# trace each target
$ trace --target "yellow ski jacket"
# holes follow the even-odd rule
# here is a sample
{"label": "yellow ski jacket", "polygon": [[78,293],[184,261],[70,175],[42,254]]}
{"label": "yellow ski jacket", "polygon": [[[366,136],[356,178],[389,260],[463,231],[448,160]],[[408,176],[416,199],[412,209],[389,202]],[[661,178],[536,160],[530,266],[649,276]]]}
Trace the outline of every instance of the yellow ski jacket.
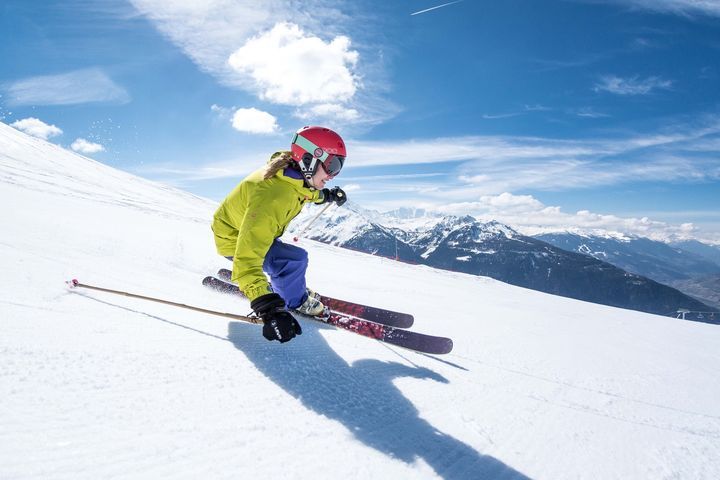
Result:
{"label": "yellow ski jacket", "polygon": [[264,168],[254,172],[239,183],[220,205],[214,215],[212,226],[217,252],[224,257],[234,257],[232,279],[251,301],[258,297],[271,292],[269,283],[262,269],[265,257],[273,241],[282,235],[287,226],[307,202],[320,203],[323,198],[319,191],[305,187],[304,180],[286,176],[282,170],[268,180],[263,179]]}

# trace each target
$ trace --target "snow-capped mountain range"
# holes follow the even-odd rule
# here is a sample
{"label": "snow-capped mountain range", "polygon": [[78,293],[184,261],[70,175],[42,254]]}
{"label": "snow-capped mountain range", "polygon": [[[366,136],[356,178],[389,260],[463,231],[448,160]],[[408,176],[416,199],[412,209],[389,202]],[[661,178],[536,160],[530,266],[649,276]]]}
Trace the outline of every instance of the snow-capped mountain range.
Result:
{"label": "snow-capped mountain range", "polygon": [[665,243],[637,236],[626,236],[621,238],[595,235],[584,235],[572,233],[540,234],[534,237],[564,249],[585,254],[613,264],[631,272],[646,276],[664,283],[689,278],[720,274],[720,264],[681,248],[672,246]]}
{"label": "snow-capped mountain range", "polygon": [[[308,238],[385,257],[456,271],[488,276],[516,285],[588,301],[666,315],[681,309],[697,311],[710,311],[714,309],[641,271],[635,271],[600,255],[587,255],[592,249],[571,248],[524,235],[506,225],[494,221],[483,223],[470,216],[398,215],[394,213],[386,215],[366,210],[349,202],[343,208],[332,208],[316,219],[304,235]],[[656,266],[656,270],[664,272],[662,257],[670,252],[681,258],[692,272],[699,271],[710,273],[720,270],[692,254],[682,255],[674,248],[661,243],[613,235],[603,239],[607,242],[628,242],[657,249],[653,262],[646,262]],[[297,223],[296,232],[306,226],[317,214],[307,210]],[[681,268],[680,259],[670,256],[675,262],[677,271]],[[708,321],[709,317],[701,315],[700,320]]]}
{"label": "snow-capped mountain range", "polygon": [[670,243],[670,245],[688,252],[693,253],[714,263],[720,265],[720,245],[710,245],[694,240],[685,240],[683,241],[674,241]]}
{"label": "snow-capped mountain range", "polygon": [[[712,287],[720,278],[720,249],[697,242],[688,242],[669,244],[633,235],[616,236],[570,233],[541,234],[535,237],[563,249],[580,253],[608,262],[629,272],[644,276],[678,289],[714,307],[720,307],[720,291]],[[713,257],[714,251],[718,254]],[[690,250],[695,249],[696,253]]]}

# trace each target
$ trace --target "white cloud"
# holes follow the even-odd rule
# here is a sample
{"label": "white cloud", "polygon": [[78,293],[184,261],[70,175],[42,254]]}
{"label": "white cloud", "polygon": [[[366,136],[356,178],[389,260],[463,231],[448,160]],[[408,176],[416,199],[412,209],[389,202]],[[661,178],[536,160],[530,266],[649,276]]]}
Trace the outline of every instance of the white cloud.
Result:
{"label": "white cloud", "polygon": [[269,113],[253,108],[240,108],[234,112],[232,120],[232,127],[241,132],[257,134],[268,134],[278,132],[278,125],[275,117]]}
{"label": "white cloud", "polygon": [[[212,0],[201,2],[186,0],[130,0],[140,15],[144,16],[162,33],[177,46],[202,70],[214,76],[225,85],[250,92],[266,100],[299,108],[294,114],[302,118],[319,118],[323,104],[342,106],[343,115],[321,119],[330,126],[377,124],[398,113],[399,107],[383,97],[389,90],[385,59],[378,55],[378,33],[387,20],[367,11],[362,18],[343,13],[358,8],[349,3],[336,8],[325,0],[274,0],[270,3],[247,0]],[[263,48],[272,53],[261,59],[248,46],[249,41],[254,48]],[[234,67],[228,60],[238,50],[242,51]],[[303,26],[297,35],[291,29],[292,24]],[[281,51],[273,42],[288,42]],[[315,89],[308,84],[313,78],[318,82]],[[323,72],[330,72],[331,77],[321,78]],[[273,75],[278,71],[284,74],[284,78]],[[297,54],[289,57],[290,49]],[[311,109],[317,106],[320,112]]]}
{"label": "white cloud", "polygon": [[233,114],[233,109],[213,104],[210,108],[212,112],[218,115],[219,119],[227,120],[231,119]]}
{"label": "white cloud", "polygon": [[667,90],[672,87],[672,81],[653,76],[643,79],[637,77],[623,78],[613,75],[609,75],[601,78],[599,82],[594,87],[595,92],[605,91],[620,95],[646,95],[652,93],[652,91],[660,89]]}
{"label": "white cloud", "polygon": [[176,45],[204,71],[214,75],[230,85],[241,86],[242,82],[232,71],[227,63],[228,56],[258,29],[273,23],[279,12],[290,5],[284,5],[280,2],[263,2],[236,0],[210,0],[201,2],[184,0],[129,0],[139,13],[146,17],[172,42]]}
{"label": "white cloud", "polygon": [[489,136],[468,136],[464,137],[443,137],[431,139],[417,139],[375,142],[352,142],[350,156],[353,166],[364,166],[442,163],[446,162],[479,161],[484,165],[507,164],[521,160],[534,161],[545,159],[572,159],[613,153],[622,148],[618,142],[599,140],[578,141],[529,137]]}
{"label": "white cloud", "polygon": [[505,209],[514,209],[518,208],[525,209],[537,209],[543,206],[541,203],[533,197],[529,195],[515,195],[505,192],[496,196],[485,196],[481,197],[481,201],[487,205],[493,207]]}
{"label": "white cloud", "polygon": [[570,113],[574,114],[580,117],[587,118],[605,118],[610,117],[610,115],[594,111],[592,108],[581,108],[574,111],[570,111]]}
{"label": "white cloud", "polygon": [[308,109],[298,110],[295,115],[298,118],[305,120],[313,120],[322,119],[346,121],[352,121],[357,120],[360,116],[359,112],[353,108],[338,104],[327,103],[312,106]]}
{"label": "white cloud", "polygon": [[255,83],[255,87],[260,93],[261,98],[279,104],[296,106],[301,105],[332,102],[345,102],[352,99],[357,89],[357,77],[352,73],[358,59],[358,53],[350,49],[350,39],[345,36],[339,36],[328,42],[305,32],[296,25],[289,23],[278,23],[272,29],[250,39],[230,56],[228,62],[238,72],[249,75]]}
{"label": "white cloud", "polygon": [[130,101],[130,95],[98,68],[89,68],[56,75],[35,76],[4,85],[3,89],[6,93],[8,104],[13,106],[30,105],[68,105],[90,103],[126,103]]}
{"label": "white cloud", "polygon": [[522,113],[516,112],[512,113],[496,114],[483,114],[482,117],[483,119],[487,119],[491,120],[496,119],[501,119],[510,118],[522,115]]}
{"label": "white cloud", "polygon": [[504,113],[490,114],[482,114],[481,118],[488,120],[504,119],[516,117],[525,115],[537,112],[547,112],[552,111],[552,108],[539,104],[530,105],[526,104],[521,111],[513,111]]}
{"label": "white cloud", "polygon": [[[407,179],[412,177],[412,184],[425,187],[451,183],[437,194],[453,200],[474,196],[516,191],[530,188],[544,190],[562,190],[618,184],[630,181],[665,181],[685,180],[694,181],[713,180],[720,177],[720,118],[711,117],[703,120],[703,125],[682,125],[666,131],[618,138],[602,138],[575,140],[529,137],[489,136],[445,137],[430,139],[402,139],[390,141],[362,141],[346,138],[349,152],[347,167],[351,169],[367,167],[398,167],[404,165],[435,165],[442,169],[442,173],[414,172],[406,167],[402,175],[384,170],[375,177],[374,183],[392,184],[400,189],[406,187]],[[224,176],[225,169],[217,169],[218,178]],[[444,163],[456,163],[456,166],[440,166]],[[353,178],[366,180],[367,176]]]}
{"label": "white cloud", "polygon": [[530,112],[539,112],[552,111],[552,108],[539,104],[530,105],[526,104],[524,107],[524,110]]}
{"label": "white cloud", "polygon": [[468,162],[462,165],[458,171],[467,172],[451,179],[456,181],[444,182],[442,191],[427,196],[439,202],[460,201],[480,195],[493,195],[508,191],[512,192],[532,190],[560,192],[593,188],[618,186],[631,183],[680,183],[688,186],[706,182],[714,182],[720,179],[720,160],[711,156],[698,156],[677,152],[673,154],[659,153],[654,149],[647,151],[634,152],[629,150],[625,153],[609,158],[601,156],[579,160],[521,159],[495,163]]}
{"label": "white cloud", "polygon": [[9,125],[23,132],[32,136],[46,140],[52,137],[61,135],[63,131],[54,125],[50,125],[34,117],[31,117],[13,122],[13,123]]}
{"label": "white cloud", "polygon": [[622,217],[615,215],[601,214],[583,210],[572,213],[567,213],[557,206],[548,206],[529,195],[515,195],[505,192],[495,196],[482,196],[478,201],[453,203],[438,206],[427,204],[419,206],[451,214],[460,215],[469,214],[483,221],[497,220],[510,225],[527,235],[560,231],[570,231],[582,233],[595,233],[618,232],[643,236],[659,240],[665,240],[691,237],[697,233],[697,228],[691,223],[674,224],[653,220],[647,217]]}
{"label": "white cloud", "polygon": [[258,154],[253,157],[258,157],[257,162],[251,163],[239,161],[228,161],[218,164],[210,166],[202,166],[187,168],[183,168],[171,163],[147,165],[136,167],[134,171],[138,174],[155,178],[162,182],[177,186],[199,181],[212,180],[220,178],[241,178],[263,164]]}
{"label": "white cloud", "polygon": [[92,142],[82,138],[77,138],[71,145],[71,149],[77,152],[85,154],[91,154],[100,152],[105,151],[104,146],[100,144]]}
{"label": "white cloud", "polygon": [[373,175],[359,176],[354,174],[351,178],[355,181],[371,181],[376,182],[381,179],[394,181],[395,180],[400,180],[405,181],[429,179],[432,178],[447,177],[447,173],[410,173],[406,174],[393,174]]}
{"label": "white cloud", "polygon": [[[720,16],[720,2],[716,0],[613,0],[617,3],[627,5],[632,7],[646,9],[659,12],[667,12],[685,15],[696,13],[714,16]],[[608,0],[601,0],[604,2]]]}
{"label": "white cloud", "polygon": [[[352,32],[357,20],[344,14],[325,0],[305,0],[301,3],[294,0],[277,0],[262,2],[251,0],[209,0],[200,2],[189,0],[129,0],[139,13],[149,19],[160,32],[176,45],[204,71],[213,75],[230,86],[245,88],[252,87],[245,72],[239,72],[228,63],[228,58],[251,39],[265,34],[275,26],[291,20],[309,32],[320,32],[324,35],[331,35],[335,32]],[[292,72],[297,76],[303,72]]]}

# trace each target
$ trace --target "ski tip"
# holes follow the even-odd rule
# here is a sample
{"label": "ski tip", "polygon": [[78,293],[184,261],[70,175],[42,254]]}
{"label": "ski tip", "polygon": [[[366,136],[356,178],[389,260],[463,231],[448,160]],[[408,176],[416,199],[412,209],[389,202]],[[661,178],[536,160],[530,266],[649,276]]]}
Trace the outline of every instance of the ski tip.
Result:
{"label": "ski tip", "polygon": [[453,343],[452,339],[448,338],[442,338],[443,342],[436,345],[434,349],[432,348],[426,352],[438,355],[442,355],[450,353],[453,349]]}
{"label": "ski tip", "polygon": [[68,287],[71,288],[77,287],[79,285],[79,281],[76,279],[71,279],[73,280],[68,280],[65,282]]}
{"label": "ski tip", "polygon": [[427,353],[442,355],[450,353],[453,349],[453,343],[452,339],[445,337],[437,337],[437,343],[436,343],[428,348]]}
{"label": "ski tip", "polygon": [[408,314],[398,314],[397,317],[397,322],[399,327],[402,328],[409,328],[413,326],[414,322],[414,318],[412,315]]}

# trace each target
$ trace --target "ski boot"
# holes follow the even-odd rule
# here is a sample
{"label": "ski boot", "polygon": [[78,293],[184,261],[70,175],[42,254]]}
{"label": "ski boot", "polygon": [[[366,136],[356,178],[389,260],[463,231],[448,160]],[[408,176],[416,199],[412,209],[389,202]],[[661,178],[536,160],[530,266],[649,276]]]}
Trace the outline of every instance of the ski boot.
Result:
{"label": "ski boot", "polygon": [[324,318],[329,314],[328,308],[320,301],[320,296],[315,292],[307,288],[307,297],[303,304],[296,308],[295,310],[300,313],[306,315]]}

